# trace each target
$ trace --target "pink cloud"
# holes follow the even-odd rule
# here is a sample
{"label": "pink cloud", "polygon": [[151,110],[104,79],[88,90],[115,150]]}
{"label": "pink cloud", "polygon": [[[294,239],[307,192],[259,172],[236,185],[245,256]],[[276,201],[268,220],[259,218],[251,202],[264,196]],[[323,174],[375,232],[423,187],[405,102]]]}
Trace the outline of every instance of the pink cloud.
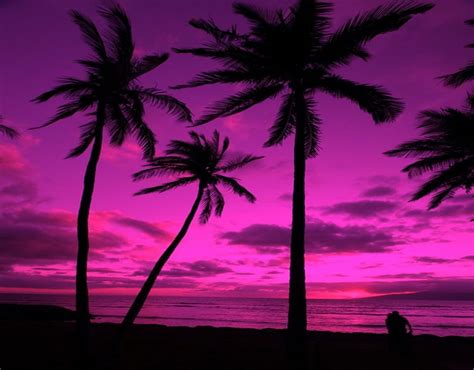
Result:
{"label": "pink cloud", "polygon": [[2,177],[6,176],[11,177],[16,177],[23,174],[25,170],[27,170],[28,166],[22,155],[19,150],[15,145],[11,144],[0,144],[0,168],[2,172]]}

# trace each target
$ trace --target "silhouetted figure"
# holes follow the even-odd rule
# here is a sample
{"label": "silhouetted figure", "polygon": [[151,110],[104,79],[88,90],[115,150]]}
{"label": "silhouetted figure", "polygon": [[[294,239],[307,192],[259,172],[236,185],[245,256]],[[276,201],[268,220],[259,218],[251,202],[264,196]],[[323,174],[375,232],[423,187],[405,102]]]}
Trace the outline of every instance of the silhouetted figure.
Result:
{"label": "silhouetted figure", "polygon": [[385,322],[388,332],[390,336],[396,338],[401,338],[409,336],[407,335],[412,335],[412,328],[408,320],[404,317],[400,315],[398,311],[393,311],[392,313],[388,314]]}
{"label": "silhouetted figure", "polygon": [[411,325],[408,320],[404,317],[400,315],[398,311],[393,311],[387,315],[387,317],[385,321],[389,336],[389,348],[392,352],[397,354],[402,362],[404,362],[411,359],[411,354],[409,342],[411,336],[413,332]]}

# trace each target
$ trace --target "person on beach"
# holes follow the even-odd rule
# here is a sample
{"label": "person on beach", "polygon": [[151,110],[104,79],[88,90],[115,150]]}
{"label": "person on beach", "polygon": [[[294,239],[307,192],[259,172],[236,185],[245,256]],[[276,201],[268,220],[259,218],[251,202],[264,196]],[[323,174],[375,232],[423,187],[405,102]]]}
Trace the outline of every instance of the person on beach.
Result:
{"label": "person on beach", "polygon": [[387,315],[385,322],[388,332],[391,337],[401,339],[407,336],[411,336],[413,334],[413,330],[408,320],[404,317],[400,315],[398,311],[393,311]]}
{"label": "person on beach", "polygon": [[385,322],[388,331],[389,337],[389,342],[390,348],[399,354],[401,358],[409,358],[411,354],[409,343],[409,338],[412,336],[413,332],[412,326],[406,318],[400,315],[398,311],[393,311],[387,315]]}

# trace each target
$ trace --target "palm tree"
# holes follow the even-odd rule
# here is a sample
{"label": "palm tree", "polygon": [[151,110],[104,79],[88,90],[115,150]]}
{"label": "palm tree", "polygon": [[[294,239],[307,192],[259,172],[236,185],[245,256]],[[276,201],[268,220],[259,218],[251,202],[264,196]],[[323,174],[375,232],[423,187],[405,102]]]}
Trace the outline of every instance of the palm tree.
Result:
{"label": "palm tree", "polygon": [[[8,126],[1,124],[0,125],[0,134],[2,134],[12,139],[14,139],[18,137],[19,135],[19,133],[14,129]],[[0,122],[4,119],[2,118],[4,117],[0,116]]]}
{"label": "palm tree", "polygon": [[190,25],[208,34],[212,40],[197,48],[176,49],[177,52],[213,59],[221,64],[222,68],[201,73],[188,83],[175,88],[184,88],[223,83],[245,85],[240,92],[212,105],[195,124],[204,124],[219,117],[229,116],[243,111],[266,100],[281,96],[282,102],[276,119],[270,130],[270,137],[264,146],[278,145],[294,132],[294,177],[291,242],[288,326],[291,342],[300,341],[305,335],[307,323],[304,256],[305,252],[304,234],[305,228],[305,172],[306,160],[317,155],[321,122],[316,111],[315,92],[322,92],[354,102],[364,111],[370,113],[376,123],[392,121],[402,112],[402,103],[380,86],[353,82],[335,73],[338,67],[349,65],[355,59],[369,60],[370,55],[364,46],[376,36],[399,29],[415,15],[428,11],[434,5],[409,2],[392,3],[358,15],[344,24],[334,32],[330,33],[333,7],[331,3],[314,0],[300,0],[287,11],[279,10],[274,11],[262,10],[255,6],[238,3],[234,4],[234,11],[245,18],[250,27],[249,33],[239,33],[235,26],[229,29],[221,29],[211,20],[191,20]]}
{"label": "palm tree", "polygon": [[421,138],[404,143],[396,148],[385,153],[390,156],[399,157],[410,157],[418,159],[403,169],[411,177],[432,173],[431,177],[422,185],[412,197],[412,201],[418,200],[428,195],[432,195],[428,208],[432,209],[438,207],[445,199],[449,199],[459,190],[470,192],[474,184],[474,107],[468,103],[464,109],[445,108],[438,111],[432,110],[423,111],[420,115],[420,123],[419,128],[423,130]]}
{"label": "palm tree", "polygon": [[[458,87],[462,85],[467,82],[474,81],[474,60],[471,60],[467,65],[455,73],[443,76],[441,78],[447,86]],[[474,26],[474,19],[470,19],[464,22],[470,26]],[[469,44],[465,46],[469,48],[474,48],[474,43]]]}
{"label": "palm tree", "polygon": [[84,40],[91,49],[93,55],[88,59],[78,61],[86,70],[86,79],[63,78],[59,85],[35,98],[35,102],[45,102],[54,97],[63,97],[68,101],[59,106],[55,115],[41,127],[45,127],[81,112],[89,112],[88,116],[93,117],[91,121],[81,126],[82,132],[79,145],[69,153],[68,158],[82,155],[91,145],[92,148],[84,179],[84,185],[77,222],[78,247],[76,273],[76,298],[77,326],[83,354],[87,347],[89,312],[87,277],[87,264],[89,247],[88,228],[88,221],[97,167],[104,138],[104,129],[108,130],[111,145],[120,146],[128,136],[134,136],[141,147],[145,158],[153,158],[155,151],[156,137],[144,120],[144,103],[149,103],[165,109],[180,120],[191,121],[191,114],[188,108],[180,101],[158,89],[142,87],[138,82],[140,77],[156,68],[168,59],[168,54],[152,54],[139,58],[134,55],[134,46],[130,22],[126,13],[119,5],[112,4],[109,8],[100,8],[99,13],[107,23],[108,29],[103,38],[92,20],[76,11],[71,11],[71,17],[80,30]]}
{"label": "palm tree", "polygon": [[177,176],[175,180],[154,187],[146,188],[135,194],[139,195],[154,193],[160,193],[195,183],[198,184],[197,195],[190,211],[177,235],[157,261],[129,310],[122,323],[122,333],[133,323],[143,306],[154,284],[162,269],[186,234],[199,208],[201,207],[199,218],[201,224],[207,223],[211,215],[221,216],[225,203],[223,195],[217,186],[220,185],[252,203],[256,200],[255,196],[239,183],[236,178],[225,175],[263,157],[245,155],[225,162],[226,152],[229,146],[229,139],[225,138],[221,146],[219,133],[214,131],[212,138],[208,139],[204,136],[190,131],[191,141],[172,140],[165,152],[166,155],[150,160],[145,169],[134,174],[134,180],[147,179],[156,176],[168,175]]}
{"label": "palm tree", "polygon": [[[432,196],[427,209],[433,209],[439,206],[443,201],[452,197],[459,190],[464,190],[469,194],[474,184],[474,149],[473,145],[474,139],[474,94],[468,94],[465,107],[460,109],[446,108],[439,110],[427,110],[420,113],[419,118],[420,122],[419,127],[422,131],[421,138],[403,143],[395,149],[385,152],[386,155],[394,157],[416,158],[417,160],[403,169],[411,177],[432,173],[431,177],[412,195],[411,201],[415,201],[430,195]],[[465,67],[452,74],[441,76],[446,86],[459,87],[465,83],[474,81],[474,61],[470,61]],[[474,26],[474,19],[465,21],[466,25]],[[467,48],[474,48],[474,44],[468,44]]]}

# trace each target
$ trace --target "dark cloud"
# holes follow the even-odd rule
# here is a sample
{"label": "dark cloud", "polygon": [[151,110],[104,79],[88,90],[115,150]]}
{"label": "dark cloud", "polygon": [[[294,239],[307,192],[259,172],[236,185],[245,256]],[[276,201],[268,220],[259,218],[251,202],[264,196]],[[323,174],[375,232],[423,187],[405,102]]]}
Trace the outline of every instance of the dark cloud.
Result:
{"label": "dark cloud", "polygon": [[76,215],[68,211],[42,211],[27,209],[19,209],[11,212],[7,212],[4,216],[10,223],[28,225],[33,225],[37,227],[68,228],[74,228],[76,225]]}
{"label": "dark cloud", "polygon": [[396,210],[398,207],[397,203],[393,202],[385,201],[363,200],[362,201],[346,202],[338,203],[333,205],[326,208],[324,212],[326,214],[342,214],[353,217],[367,218],[368,217],[376,217],[390,213]]}
{"label": "dark cloud", "polygon": [[422,256],[420,257],[414,257],[413,259],[417,262],[425,263],[430,264],[441,264],[452,263],[456,261],[456,260],[451,259],[432,257],[426,256]]}
{"label": "dark cloud", "polygon": [[[390,251],[393,246],[403,244],[403,242],[387,232],[371,226],[339,226],[335,224],[316,221],[307,223],[306,228],[306,242],[307,252],[312,253],[346,253],[363,252],[367,253],[384,252]],[[237,245],[241,245],[253,248],[263,253],[280,253],[286,251],[290,240],[290,228],[282,226],[263,224],[255,224],[246,227],[239,231],[224,232],[220,236],[230,244]]]}
{"label": "dark cloud", "polygon": [[463,204],[473,203],[474,201],[474,194],[460,194],[462,195],[457,195],[452,198],[448,199],[449,202],[458,203],[465,203]]}
{"label": "dark cloud", "polygon": [[206,261],[202,260],[190,263],[182,263],[175,267],[163,271],[162,275],[177,277],[209,277],[231,272],[234,271],[228,267],[214,261]]}
{"label": "dark cloud", "polygon": [[474,261],[474,255],[468,255],[470,256],[465,256],[461,258],[464,260]]}
{"label": "dark cloud", "polygon": [[21,180],[16,180],[14,183],[7,185],[0,189],[0,195],[3,199],[5,197],[19,199],[27,201],[32,201],[38,198],[38,189],[36,184],[29,180],[23,179]]}
{"label": "dark cloud", "polygon": [[396,192],[395,188],[387,186],[379,185],[381,186],[376,186],[368,189],[364,191],[361,195],[364,197],[381,197],[388,196],[396,194]]}
{"label": "dark cloud", "polygon": [[[6,212],[0,215],[0,257],[3,265],[11,265],[15,264],[26,265],[48,264],[74,260],[77,247],[77,241],[75,223],[75,215],[66,211],[36,211],[25,209]],[[90,230],[91,254],[97,256],[110,250],[128,245],[128,241],[118,234],[104,230]]]}
{"label": "dark cloud", "polygon": [[374,263],[372,264],[363,264],[359,266],[359,268],[364,270],[367,269],[372,269],[377,268],[383,266],[383,264],[381,263]]}
{"label": "dark cloud", "polygon": [[474,215],[474,203],[467,203],[465,204],[445,204],[433,210],[416,209],[407,211],[403,213],[402,217],[409,217],[424,221],[435,218],[443,218],[464,217],[468,218]]}
{"label": "dark cloud", "polygon": [[40,289],[73,289],[75,280],[73,276],[66,276],[58,274],[50,275],[47,276],[38,274],[36,275],[14,272],[7,273],[9,274],[0,275],[0,286],[3,288],[17,288]]}
{"label": "dark cloud", "polygon": [[[13,224],[0,226],[0,238],[2,242],[0,246],[0,255],[4,258],[13,258],[17,264],[23,260],[32,260],[27,263],[54,263],[55,261],[72,260],[75,255],[77,243],[75,230],[71,229],[64,229],[60,227],[39,227],[24,225]],[[110,232],[104,231],[90,233],[90,242],[93,247],[92,253],[96,250],[104,250],[119,247],[127,244],[126,240],[120,236]]]}
{"label": "dark cloud", "polygon": [[407,273],[391,274],[387,274],[374,276],[371,278],[380,279],[425,279],[433,277],[433,273],[427,272],[421,272],[419,273]]}
{"label": "dark cloud", "polygon": [[[73,274],[66,275],[61,272],[53,273],[48,275],[14,272],[0,275],[0,286],[4,288],[9,288],[48,289],[74,289],[75,285],[75,278]],[[112,276],[97,276],[89,275],[88,280],[90,289],[109,288],[140,288],[143,283],[143,279],[136,279],[128,277]],[[192,279],[182,278],[177,279],[173,278],[159,278],[154,289],[167,288],[171,288],[194,289],[199,287],[198,283]]]}
{"label": "dark cloud", "polygon": [[168,240],[170,237],[170,233],[163,228],[158,224],[136,219],[124,216],[119,214],[114,214],[110,220],[115,223],[120,225],[129,227],[139,231],[152,237],[158,240]]}
{"label": "dark cloud", "polygon": [[285,194],[281,194],[278,198],[278,200],[285,201],[292,201],[292,194],[290,193],[283,193]]}

